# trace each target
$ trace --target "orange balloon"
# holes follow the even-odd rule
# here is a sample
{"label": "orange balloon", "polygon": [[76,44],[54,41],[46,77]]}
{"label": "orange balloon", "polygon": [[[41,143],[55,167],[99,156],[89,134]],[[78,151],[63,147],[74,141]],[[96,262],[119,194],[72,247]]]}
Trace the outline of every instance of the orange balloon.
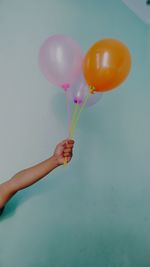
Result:
{"label": "orange balloon", "polygon": [[103,92],[107,91],[112,90],[119,85],[125,80],[128,75],[131,68],[131,58],[129,50],[126,45],[119,41],[114,39],[105,39],[95,43],[89,50],[86,55],[83,62],[83,72],[87,83],[90,87],[94,88],[94,91]]}

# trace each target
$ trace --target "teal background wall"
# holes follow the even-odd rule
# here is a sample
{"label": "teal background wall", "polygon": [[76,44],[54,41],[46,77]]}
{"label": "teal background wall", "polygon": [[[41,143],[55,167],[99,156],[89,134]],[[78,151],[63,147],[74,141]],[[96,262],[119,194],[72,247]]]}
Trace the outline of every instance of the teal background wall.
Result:
{"label": "teal background wall", "polygon": [[24,0],[4,1],[0,0],[0,119],[1,123],[0,140],[1,151],[0,156],[0,182],[4,181],[21,169],[32,165],[46,158],[51,154],[56,143],[66,136],[66,121],[65,100],[62,92],[47,82],[41,74],[38,67],[38,53],[40,45],[47,36],[58,33],[70,35],[80,43],[84,53],[96,40],[108,37],[118,38],[126,43],[131,51],[133,63],[132,71],[128,79],[118,90],[105,94],[101,102],[94,107],[84,111],[75,136],[76,143],[73,161],[67,168],[60,168],[51,174],[44,180],[30,188],[16,195],[8,204],[0,222],[0,267],[125,267],[150,267],[150,261],[150,213],[149,209],[150,195],[150,167],[149,163],[150,155],[150,125],[149,121],[150,109],[150,80],[149,76],[150,58],[149,48],[150,42],[150,28],[141,21],[119,0],[108,1],[104,0],[97,1],[49,0]]}

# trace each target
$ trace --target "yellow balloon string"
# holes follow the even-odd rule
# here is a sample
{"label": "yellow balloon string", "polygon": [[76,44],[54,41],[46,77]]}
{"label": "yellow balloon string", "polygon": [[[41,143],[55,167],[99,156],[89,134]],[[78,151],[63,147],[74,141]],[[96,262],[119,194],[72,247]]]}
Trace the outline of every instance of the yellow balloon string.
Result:
{"label": "yellow balloon string", "polygon": [[91,95],[91,91],[86,97],[77,115],[77,117],[72,128],[71,136],[73,137],[74,133],[76,128],[82,112],[83,111],[88,100]]}
{"label": "yellow balloon string", "polygon": [[74,126],[78,112],[79,106],[79,104],[77,104],[76,103],[75,108],[72,119],[70,129],[70,138],[74,137],[73,136],[72,134]]}
{"label": "yellow balloon string", "polygon": [[[68,123],[68,137],[70,134],[70,94],[66,91],[68,90],[65,90],[67,103],[67,109]],[[67,162],[67,157],[65,157],[64,160],[64,165],[66,168]]]}
{"label": "yellow balloon string", "polygon": [[65,156],[64,163],[64,167],[66,167],[67,163],[67,158]]}
{"label": "yellow balloon string", "polygon": [[[72,118],[70,125],[69,134],[69,138],[72,138],[72,129],[74,125],[74,122],[76,118],[79,106],[77,103],[75,106],[75,108]],[[65,156],[64,162],[64,166],[68,165],[67,164],[67,159]]]}

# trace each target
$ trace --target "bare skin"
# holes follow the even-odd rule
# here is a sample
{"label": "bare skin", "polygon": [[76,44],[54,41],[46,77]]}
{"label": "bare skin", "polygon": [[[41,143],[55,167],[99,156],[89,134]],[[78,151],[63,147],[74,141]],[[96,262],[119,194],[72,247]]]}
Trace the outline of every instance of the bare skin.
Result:
{"label": "bare skin", "polygon": [[65,160],[69,163],[72,157],[72,153],[74,144],[74,140],[64,140],[64,141],[58,144],[55,149],[54,153],[51,157],[40,163],[32,167],[23,170],[14,175],[12,178],[5,182],[1,184],[0,185],[0,208],[3,208],[10,198],[19,191],[23,189],[28,187],[37,182],[48,174],[56,168],[62,165],[63,165]]}

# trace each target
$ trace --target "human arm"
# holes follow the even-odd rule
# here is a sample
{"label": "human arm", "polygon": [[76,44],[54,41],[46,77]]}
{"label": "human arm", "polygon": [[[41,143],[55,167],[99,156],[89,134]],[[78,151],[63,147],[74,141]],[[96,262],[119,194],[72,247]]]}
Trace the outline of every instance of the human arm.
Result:
{"label": "human arm", "polygon": [[14,175],[12,178],[0,185],[0,208],[2,208],[15,193],[23,189],[28,187],[37,182],[48,174],[56,168],[63,164],[66,159],[69,163],[72,157],[72,153],[74,144],[74,140],[64,140],[64,141],[60,143],[57,145],[53,155],[47,159],[36,165],[32,167],[23,170]]}

